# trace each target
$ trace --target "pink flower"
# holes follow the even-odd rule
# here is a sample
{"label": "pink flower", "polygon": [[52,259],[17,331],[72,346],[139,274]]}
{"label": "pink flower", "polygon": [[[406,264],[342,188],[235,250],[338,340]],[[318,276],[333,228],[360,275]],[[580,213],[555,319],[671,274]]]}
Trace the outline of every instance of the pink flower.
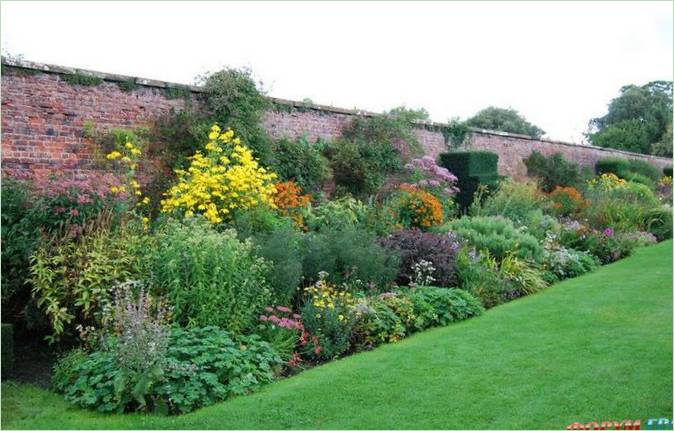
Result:
{"label": "pink flower", "polygon": [[270,313],[274,311],[274,309],[268,306],[264,308],[265,311],[270,312]]}
{"label": "pink flower", "polygon": [[269,318],[265,315],[260,315],[259,318],[260,321],[266,322],[268,319]]}
{"label": "pink flower", "polygon": [[605,236],[610,237],[612,237],[614,232],[610,227],[607,227],[603,232]]}
{"label": "pink flower", "polygon": [[278,306],[275,308],[279,311],[287,313],[289,313],[292,311],[287,307],[282,306]]}
{"label": "pink flower", "polygon": [[79,211],[75,208],[74,208],[70,210],[70,215],[74,217],[77,217],[79,215]]}

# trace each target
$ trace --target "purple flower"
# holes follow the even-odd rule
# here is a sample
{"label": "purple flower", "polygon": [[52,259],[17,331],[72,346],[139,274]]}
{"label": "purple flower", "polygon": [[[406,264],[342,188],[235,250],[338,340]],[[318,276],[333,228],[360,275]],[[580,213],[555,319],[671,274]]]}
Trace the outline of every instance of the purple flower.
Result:
{"label": "purple flower", "polygon": [[605,236],[610,237],[612,237],[614,233],[613,229],[612,229],[609,227],[607,227],[603,232]]}

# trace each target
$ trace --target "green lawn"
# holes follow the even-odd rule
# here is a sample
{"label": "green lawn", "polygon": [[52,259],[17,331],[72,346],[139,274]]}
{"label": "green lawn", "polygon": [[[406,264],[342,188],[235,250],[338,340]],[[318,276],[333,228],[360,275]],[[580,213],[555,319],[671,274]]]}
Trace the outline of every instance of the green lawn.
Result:
{"label": "green lawn", "polygon": [[267,386],[255,394],[232,400],[179,417],[160,417],[144,415],[103,415],[70,407],[58,395],[33,387],[8,383],[2,385],[2,428],[397,428],[534,428],[561,429],[575,421],[642,419],[672,416],[672,241],[639,250],[635,256],[602,268],[590,275],[563,282],[543,292],[498,307],[477,318],[419,334],[404,341],[331,363]]}

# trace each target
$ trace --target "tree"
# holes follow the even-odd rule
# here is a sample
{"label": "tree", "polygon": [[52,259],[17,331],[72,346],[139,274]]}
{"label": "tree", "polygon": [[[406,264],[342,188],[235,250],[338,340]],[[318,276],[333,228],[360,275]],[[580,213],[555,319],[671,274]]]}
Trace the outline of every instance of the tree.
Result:
{"label": "tree", "polygon": [[484,129],[500,131],[511,133],[522,134],[530,136],[534,138],[541,138],[545,133],[545,131],[530,123],[521,115],[515,110],[511,108],[500,108],[491,106],[480,111],[466,121],[466,125],[473,127]]}
{"label": "tree", "polygon": [[595,118],[590,121],[587,135],[593,145],[647,154],[671,155],[672,93],[672,81],[654,81],[642,86],[628,85],[621,88],[619,96],[613,99],[608,106],[608,113],[602,117]]}

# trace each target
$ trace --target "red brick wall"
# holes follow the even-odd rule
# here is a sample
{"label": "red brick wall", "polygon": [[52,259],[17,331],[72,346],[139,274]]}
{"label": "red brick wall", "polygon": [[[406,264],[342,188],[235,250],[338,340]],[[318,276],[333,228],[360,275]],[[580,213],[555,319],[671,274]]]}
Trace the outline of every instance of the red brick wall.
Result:
{"label": "red brick wall", "polygon": [[[2,170],[15,169],[30,171],[60,170],[74,172],[86,171],[91,168],[92,144],[82,135],[85,122],[92,122],[98,130],[113,127],[133,128],[150,125],[154,119],[174,108],[180,109],[185,106],[185,99],[168,99],[164,88],[172,84],[136,79],[140,85],[131,91],[123,91],[114,81],[119,82],[133,78],[98,74],[107,80],[99,86],[73,86],[64,81],[62,73],[72,73],[64,68],[58,68],[60,73],[54,73],[56,66],[32,65],[33,69],[51,68],[49,73],[33,71],[29,74],[3,74],[1,82],[2,100]],[[559,151],[565,158],[591,167],[601,157],[628,157],[646,160],[660,167],[671,165],[671,160],[667,159],[584,146],[532,139],[525,137],[492,132],[475,131],[470,138],[470,148],[492,151],[499,154],[499,170],[501,174],[521,178],[527,174],[523,161],[534,149],[549,155]],[[263,123],[272,138],[305,136],[312,140],[339,138],[341,129],[356,115],[373,115],[336,108],[276,100],[290,109],[266,112]],[[418,126],[415,133],[427,154],[435,156],[446,150],[440,124]]]}

